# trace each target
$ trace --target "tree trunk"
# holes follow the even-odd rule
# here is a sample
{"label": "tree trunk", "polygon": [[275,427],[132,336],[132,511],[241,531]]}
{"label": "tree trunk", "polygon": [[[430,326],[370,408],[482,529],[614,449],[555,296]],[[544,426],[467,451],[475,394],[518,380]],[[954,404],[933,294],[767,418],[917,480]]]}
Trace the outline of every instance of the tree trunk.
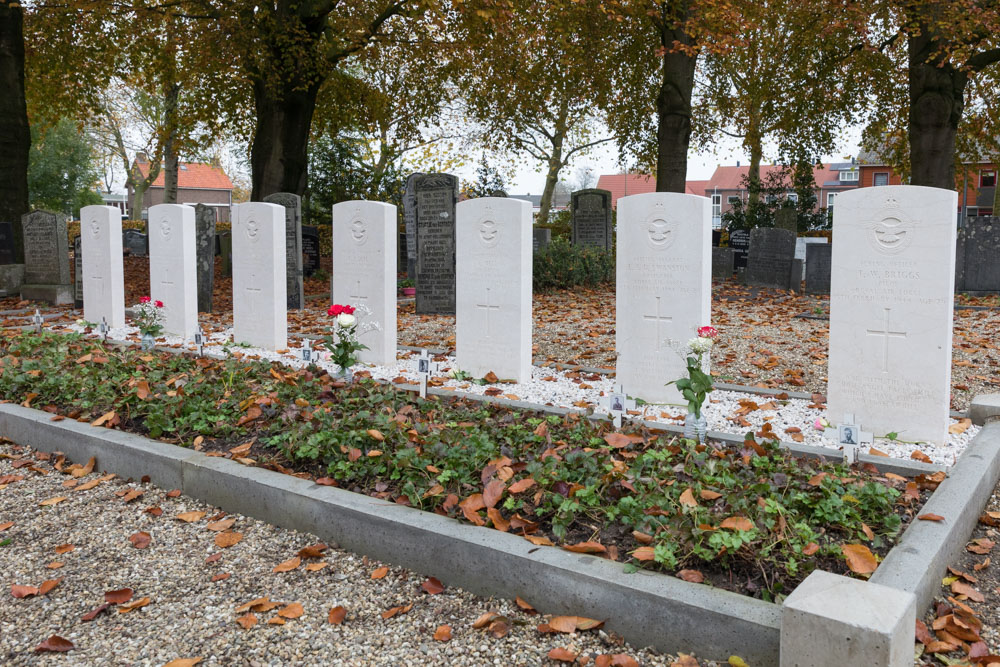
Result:
{"label": "tree trunk", "polygon": [[927,26],[923,26],[919,35],[909,37],[908,47],[909,67],[909,136],[911,171],[911,184],[954,190],[956,186],[955,173],[955,150],[957,129],[964,110],[964,91],[968,82],[968,74],[947,63],[939,63],[935,53],[940,45]]}
{"label": "tree trunk", "polygon": [[135,220],[141,220],[142,218],[143,203],[144,195],[148,187],[148,179],[144,179],[135,183],[133,196],[132,219]]}
{"label": "tree trunk", "polygon": [[555,188],[558,183],[558,178],[562,165],[562,150],[565,134],[565,128],[557,128],[552,138],[552,150],[549,157],[546,178],[540,202],[539,212],[536,219],[536,224],[547,224]]}
{"label": "tree trunk", "polygon": [[177,196],[179,161],[177,151],[178,130],[177,111],[179,92],[179,86],[175,84],[168,84],[165,89],[165,103],[164,108],[167,135],[164,144],[163,158],[164,162],[164,196],[163,203],[177,203]]}
{"label": "tree trunk", "polygon": [[679,52],[672,52],[675,42],[690,44],[691,38],[680,29],[673,29],[669,23],[661,27],[661,45],[668,51],[663,55],[662,78],[656,102],[657,126],[657,156],[656,191],[685,193],[687,158],[691,131],[691,102],[697,56]]}
{"label": "tree trunk", "polygon": [[15,262],[23,262],[23,244],[21,224],[21,216],[29,211],[29,200],[27,176],[31,139],[26,107],[24,80],[24,65],[23,10],[20,3],[13,0],[0,0],[0,89],[3,93],[0,97],[0,189],[0,221],[12,221],[14,237]]}
{"label": "tree trunk", "polygon": [[264,197],[277,192],[287,192],[302,195],[306,188],[308,160],[308,140],[319,87],[319,82],[304,89],[295,89],[294,83],[285,84],[280,91],[275,91],[259,80],[254,82],[254,94],[257,125],[251,150],[252,186],[251,201],[261,201]]}

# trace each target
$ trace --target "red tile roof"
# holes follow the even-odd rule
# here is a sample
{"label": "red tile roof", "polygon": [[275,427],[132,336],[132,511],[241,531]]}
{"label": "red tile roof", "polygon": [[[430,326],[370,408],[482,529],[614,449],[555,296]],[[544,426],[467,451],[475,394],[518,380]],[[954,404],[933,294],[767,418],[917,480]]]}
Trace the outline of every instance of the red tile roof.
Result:
{"label": "red tile roof", "polygon": [[[180,162],[178,172],[178,188],[225,190],[233,190],[233,184],[222,168],[209,164]],[[136,160],[135,166],[144,178],[149,174],[149,166],[148,162]],[[162,169],[150,187],[164,187],[164,174]]]}
{"label": "red tile roof", "polygon": [[[718,166],[712,176],[705,184],[705,191],[722,190],[741,190],[745,189],[744,177],[749,173],[749,164],[739,166]],[[817,186],[822,187],[824,183],[838,180],[839,172],[832,170],[828,164],[822,164],[814,167],[814,176]],[[760,176],[763,182],[773,172],[785,168],[779,165],[760,165]]]}

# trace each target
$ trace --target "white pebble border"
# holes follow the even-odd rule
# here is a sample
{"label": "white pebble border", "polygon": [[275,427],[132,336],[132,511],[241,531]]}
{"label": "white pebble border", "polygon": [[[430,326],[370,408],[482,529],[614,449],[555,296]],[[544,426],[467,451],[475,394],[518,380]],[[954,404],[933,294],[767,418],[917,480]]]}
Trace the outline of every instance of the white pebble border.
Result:
{"label": "white pebble border", "polygon": [[[759,394],[718,390],[710,394],[703,412],[707,419],[709,430],[739,435],[759,430],[767,421],[782,440],[792,441],[799,435],[803,444],[840,450],[839,444],[826,438],[814,425],[819,418],[827,418],[836,423],[825,411],[810,407],[812,401],[801,399],[779,400]],[[616,379],[600,374],[533,366],[531,379],[525,382],[484,385],[449,377],[448,373],[455,369],[453,356],[437,356],[439,371],[433,375],[437,387],[475,395],[486,395],[488,389],[501,390],[501,397],[549,406],[592,410],[605,415],[608,411],[602,407],[602,397],[613,389]],[[906,442],[906,424],[900,424],[896,429],[898,440],[890,440],[876,433],[874,448],[890,457],[908,459],[916,452],[921,452],[937,465],[952,466],[981,428],[972,424],[959,433],[949,433],[948,442],[942,447],[920,442]],[[216,358],[232,357],[276,361],[292,368],[304,368],[307,364],[301,359],[301,347],[290,348],[282,353],[232,343],[231,328],[223,332],[206,334],[205,356]],[[355,372],[367,370],[375,380],[391,383],[395,378],[403,378],[410,384],[418,384],[416,353],[401,352],[395,365],[360,365],[354,367]],[[686,405],[644,405],[634,417],[676,425],[682,424]],[[111,328],[107,338],[118,341],[138,341],[138,329],[134,327]],[[157,337],[157,346],[184,347],[191,351],[198,350],[192,343],[176,336]],[[751,426],[741,426],[734,418],[742,399],[770,409],[756,409],[742,416]],[[314,363],[332,373],[337,367],[321,358],[327,354],[314,348],[320,347],[318,341],[312,341]],[[53,326],[52,330],[83,332],[83,326],[73,324],[65,327]],[[960,422],[955,419],[949,419],[949,427]]]}

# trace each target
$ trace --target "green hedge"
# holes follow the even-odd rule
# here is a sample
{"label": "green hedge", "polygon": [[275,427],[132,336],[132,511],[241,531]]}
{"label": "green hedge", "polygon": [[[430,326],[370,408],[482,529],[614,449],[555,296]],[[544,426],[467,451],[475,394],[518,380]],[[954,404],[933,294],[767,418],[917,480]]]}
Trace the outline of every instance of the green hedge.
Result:
{"label": "green hedge", "polygon": [[614,251],[608,252],[590,247],[575,246],[565,239],[555,237],[548,246],[535,253],[533,267],[533,284],[536,291],[571,288],[578,286],[595,286],[605,284],[613,284],[615,279],[615,260]]}

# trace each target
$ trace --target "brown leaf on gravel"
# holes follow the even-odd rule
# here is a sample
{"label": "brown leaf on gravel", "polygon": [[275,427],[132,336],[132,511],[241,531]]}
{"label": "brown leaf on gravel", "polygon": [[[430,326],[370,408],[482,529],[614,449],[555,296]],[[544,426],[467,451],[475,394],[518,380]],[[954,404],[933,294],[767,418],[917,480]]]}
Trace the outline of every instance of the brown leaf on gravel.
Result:
{"label": "brown leaf on gravel", "polygon": [[919,450],[915,450],[915,451],[911,453],[911,458],[918,461],[925,463],[932,463],[932,459],[925,454]]}
{"label": "brown leaf on gravel", "polygon": [[487,484],[483,492],[482,497],[486,508],[493,508],[502,496],[506,486],[504,482],[497,479],[498,480],[493,480]]}
{"label": "brown leaf on gravel", "polygon": [[268,624],[275,625],[285,625],[286,623],[285,619],[280,617],[273,617],[267,621]]}
{"label": "brown leaf on gravel", "polygon": [[128,539],[136,549],[143,549],[149,546],[151,539],[150,534],[144,531],[139,531],[130,536]]}
{"label": "brown leaf on gravel", "polygon": [[346,617],[347,613],[346,609],[342,606],[337,606],[330,609],[328,617],[328,622],[331,624],[338,625],[342,624]]}
{"label": "brown leaf on gravel", "polygon": [[413,605],[411,602],[410,604],[406,605],[399,606],[391,608],[381,613],[381,617],[385,620],[387,620],[397,615],[405,614],[412,609]]}
{"label": "brown leaf on gravel", "polygon": [[231,547],[239,543],[243,539],[243,534],[241,533],[230,531],[219,533],[214,537],[214,542],[218,547],[223,548]]}
{"label": "brown leaf on gravel", "polygon": [[91,426],[98,427],[102,426],[114,419],[115,415],[115,411],[112,410],[103,414],[102,416],[91,422]]}
{"label": "brown leaf on gravel", "polygon": [[917,619],[915,626],[915,636],[917,640],[926,645],[935,640],[934,639],[923,620]]}
{"label": "brown leaf on gravel", "polygon": [[181,658],[175,659],[165,664],[163,667],[194,667],[204,659],[200,657],[193,658]]}
{"label": "brown leaf on gravel", "polygon": [[59,546],[55,547],[54,552],[60,555],[71,551],[75,549],[75,546],[67,543]]}
{"label": "brown leaf on gravel", "polygon": [[370,578],[373,579],[382,579],[388,574],[389,568],[384,566],[378,568],[371,573]]}
{"label": "brown leaf on gravel", "polygon": [[150,514],[155,517],[161,516],[163,512],[161,508],[157,506],[152,506],[145,509],[144,512]]}
{"label": "brown leaf on gravel", "polygon": [[194,522],[199,520],[206,516],[207,512],[203,511],[189,511],[177,515],[175,519],[188,523]]}
{"label": "brown leaf on gravel", "polygon": [[450,641],[452,637],[452,631],[450,626],[446,625],[441,625],[435,630],[433,637],[436,641],[445,642]]}
{"label": "brown leaf on gravel", "polygon": [[944,517],[940,515],[931,513],[927,513],[918,516],[917,519],[920,520],[938,522],[944,521]]}
{"label": "brown leaf on gravel", "polygon": [[205,529],[213,531],[220,532],[228,530],[235,524],[236,520],[235,518],[225,519],[211,522],[205,525]]}
{"label": "brown leaf on gravel", "polygon": [[179,489],[175,489],[166,493],[165,496],[169,498],[175,498],[180,496],[181,494],[181,490]]}
{"label": "brown leaf on gravel", "polygon": [[555,661],[573,663],[579,654],[562,647],[558,647],[550,650],[547,655],[548,658]]}
{"label": "brown leaf on gravel", "polygon": [[211,578],[211,582],[216,582],[225,580],[231,577],[230,573],[221,573],[215,575]]}
{"label": "brown leaf on gravel", "polygon": [[976,590],[971,585],[960,580],[958,580],[951,583],[951,592],[957,595],[964,595],[969,599],[980,603],[985,601],[983,594]]}
{"label": "brown leaf on gravel", "polygon": [[205,561],[206,564],[213,563],[221,559],[222,553],[218,552],[206,558]]}
{"label": "brown leaf on gravel", "polygon": [[555,631],[565,633],[572,633],[578,630],[588,630],[602,627],[605,622],[578,616],[555,616],[549,621],[548,625]]}
{"label": "brown leaf on gravel", "polygon": [[281,573],[290,571],[296,569],[301,563],[301,558],[296,556],[275,566],[272,571],[274,573]]}
{"label": "brown leaf on gravel", "polygon": [[131,588],[127,588],[105,592],[104,597],[106,602],[116,604],[123,604],[132,599],[134,592]]}
{"label": "brown leaf on gravel", "polygon": [[52,570],[60,568],[64,566],[64,563],[59,561],[55,561],[48,563],[45,567]]}
{"label": "brown leaf on gravel", "polygon": [[704,580],[704,576],[700,571],[692,569],[684,569],[677,572],[677,577],[692,583],[702,583]]}
{"label": "brown leaf on gravel", "polygon": [[990,566],[991,560],[989,556],[980,563],[975,564],[973,567],[975,571],[980,571]]}
{"label": "brown leaf on gravel", "polygon": [[119,614],[127,613],[136,609],[138,609],[147,605],[151,602],[149,597],[144,597],[128,605],[122,606],[118,608]]}
{"label": "brown leaf on gravel", "polygon": [[996,543],[988,538],[977,538],[971,542],[966,548],[970,552],[982,555],[989,553]]}
{"label": "brown leaf on gravel", "polygon": [[515,598],[515,602],[519,608],[526,612],[530,614],[537,613],[537,612],[533,606],[518,596]]}
{"label": "brown leaf on gravel", "polygon": [[85,622],[89,622],[94,620],[98,616],[103,613],[109,610],[114,604],[106,602],[88,613],[81,617],[81,621]]}
{"label": "brown leaf on gravel", "polygon": [[251,613],[236,618],[236,622],[242,626],[246,631],[257,624],[257,617]]}
{"label": "brown leaf on gravel", "polygon": [[313,559],[318,559],[323,557],[323,552],[329,547],[322,543],[316,543],[318,544],[308,546],[303,548],[297,552],[297,555],[304,560]]}
{"label": "brown leaf on gravel", "polygon": [[[639,667],[639,663],[632,657],[626,654],[612,654],[610,663],[611,667]],[[691,667],[698,667],[696,660]],[[682,667],[688,667],[688,664],[682,663]],[[684,656],[682,653],[682,657],[686,658],[691,656]]]}
{"label": "brown leaf on gravel", "polygon": [[297,602],[289,603],[289,604],[277,612],[277,615],[283,618],[292,619],[296,619],[302,616],[304,612],[303,606]]}
{"label": "brown leaf on gravel", "polygon": [[76,468],[72,470],[71,475],[74,478],[78,478],[83,477],[93,472],[96,462],[96,457],[91,457],[85,466]]}
{"label": "brown leaf on gravel", "polygon": [[509,625],[505,619],[497,619],[492,622],[487,629],[487,632],[496,639],[500,639],[506,636],[509,632]]}
{"label": "brown leaf on gravel", "polygon": [[241,613],[249,610],[261,612],[267,611],[281,605],[279,603],[271,602],[268,597],[261,597],[239,606],[235,609],[236,613]]}
{"label": "brown leaf on gravel", "polygon": [[75,648],[72,642],[56,635],[53,635],[35,647],[34,652],[38,653],[47,652],[67,652]]}
{"label": "brown leaf on gravel", "polygon": [[44,581],[38,588],[38,593],[41,595],[46,595],[54,589],[61,581],[62,577],[58,578]]}
{"label": "brown leaf on gravel", "polygon": [[430,577],[421,584],[422,590],[431,595],[439,594],[445,590],[444,585],[437,579],[433,577]]}
{"label": "brown leaf on gravel", "polygon": [[310,572],[314,572],[323,569],[329,565],[329,563],[324,561],[324,562],[311,563],[306,565],[305,569]]}
{"label": "brown leaf on gravel", "polygon": [[473,624],[473,629],[481,629],[488,626],[493,620],[501,616],[495,612],[486,612],[479,616]]}
{"label": "brown leaf on gravel", "polygon": [[12,585],[11,590],[12,597],[20,599],[28,597],[38,595],[39,591],[38,587],[23,585]]}
{"label": "brown leaf on gravel", "polygon": [[877,567],[877,562],[873,554],[866,546],[859,544],[845,544],[840,547],[845,557],[850,570],[858,574],[869,574],[875,571]]}
{"label": "brown leaf on gravel", "polygon": [[0,532],[1,532],[10,528],[14,526],[16,522],[11,521],[0,524]]}
{"label": "brown leaf on gravel", "polygon": [[68,499],[68,497],[64,496],[54,497],[46,500],[39,503],[40,506],[52,506]]}

